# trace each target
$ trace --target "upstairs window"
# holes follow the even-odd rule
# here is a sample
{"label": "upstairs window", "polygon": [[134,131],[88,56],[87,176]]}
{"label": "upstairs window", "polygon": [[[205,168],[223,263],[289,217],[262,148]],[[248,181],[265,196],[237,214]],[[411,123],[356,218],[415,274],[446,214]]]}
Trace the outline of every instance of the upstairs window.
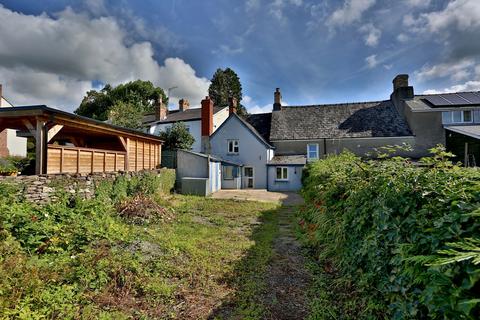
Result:
{"label": "upstairs window", "polygon": [[442,113],[442,120],[443,124],[460,123],[472,123],[473,121],[473,111],[471,110],[460,110],[456,111],[447,111]]}
{"label": "upstairs window", "polygon": [[288,179],[288,168],[286,167],[276,167],[276,180],[285,181],[289,180]]}
{"label": "upstairs window", "polygon": [[237,140],[228,140],[228,153],[231,154],[238,154],[239,152],[239,141]]}
{"label": "upstairs window", "polygon": [[319,157],[319,148],[318,144],[307,144],[307,158],[310,160],[318,159]]}

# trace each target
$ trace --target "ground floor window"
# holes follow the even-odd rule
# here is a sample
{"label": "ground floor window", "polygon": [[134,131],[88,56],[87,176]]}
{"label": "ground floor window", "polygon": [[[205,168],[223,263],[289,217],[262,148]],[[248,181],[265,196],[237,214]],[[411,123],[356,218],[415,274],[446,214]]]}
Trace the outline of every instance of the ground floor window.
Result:
{"label": "ground floor window", "polygon": [[223,169],[223,179],[226,180],[233,180],[235,176],[236,178],[237,172],[236,167],[232,166],[224,166]]}
{"label": "ground floor window", "polygon": [[280,180],[284,181],[288,180],[288,168],[286,167],[276,167],[276,180]]}
{"label": "ground floor window", "polygon": [[319,157],[319,148],[318,144],[307,144],[307,157],[309,160],[318,159]]}

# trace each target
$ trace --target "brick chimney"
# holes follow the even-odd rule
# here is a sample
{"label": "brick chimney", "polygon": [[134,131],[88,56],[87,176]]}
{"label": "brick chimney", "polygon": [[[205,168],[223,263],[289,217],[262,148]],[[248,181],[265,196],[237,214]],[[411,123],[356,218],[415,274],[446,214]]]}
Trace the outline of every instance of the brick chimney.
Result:
{"label": "brick chimney", "polygon": [[190,106],[189,101],[186,99],[180,99],[179,102],[179,110],[182,112],[188,110]]}
{"label": "brick chimney", "polygon": [[275,92],[274,93],[274,98],[273,111],[277,111],[281,110],[281,100],[282,98],[281,93],[279,88],[276,88]]}
{"label": "brick chimney", "polygon": [[237,99],[234,97],[229,97],[228,101],[229,105],[229,114],[236,113],[237,113],[237,109],[238,105]]}
{"label": "brick chimney", "polygon": [[202,102],[201,100],[201,148],[203,153],[210,154],[210,136],[213,132],[213,102],[208,95]]}
{"label": "brick chimney", "polygon": [[165,120],[167,116],[168,111],[167,106],[163,103],[162,98],[163,97],[159,97],[155,102],[154,104],[155,112],[155,120],[158,121]]}

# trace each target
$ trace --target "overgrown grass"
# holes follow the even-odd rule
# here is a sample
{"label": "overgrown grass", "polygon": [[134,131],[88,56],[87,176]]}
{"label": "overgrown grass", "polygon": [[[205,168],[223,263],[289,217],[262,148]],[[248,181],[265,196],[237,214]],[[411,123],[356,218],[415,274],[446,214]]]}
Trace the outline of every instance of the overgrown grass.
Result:
{"label": "overgrown grass", "polygon": [[303,193],[307,202],[306,208],[300,213],[303,232],[303,240],[311,249],[311,267],[316,275],[316,282],[310,296],[313,310],[311,319],[380,319],[384,318],[401,319],[478,319],[480,315],[479,283],[480,275],[480,223],[479,219],[480,197],[480,174],[478,170],[462,168],[453,164],[447,159],[451,156],[440,147],[433,150],[435,157],[422,159],[420,167],[403,158],[365,161],[349,153],[333,156],[310,165],[307,171]]}
{"label": "overgrown grass", "polygon": [[[251,236],[257,219],[265,219],[267,228],[274,228],[270,221],[275,204],[168,195],[157,191],[159,182],[151,176],[132,181],[120,180],[112,184],[106,183],[98,187],[96,197],[89,201],[73,200],[62,194],[58,203],[40,206],[17,200],[11,186],[0,184],[0,319],[195,319],[204,318],[236,289],[246,293],[242,309],[248,309],[254,293],[244,288],[257,285],[256,272],[262,268],[268,257],[268,246],[273,230]],[[150,196],[163,206],[175,217],[173,221],[153,220],[140,224],[133,224],[119,216],[116,210],[117,203],[139,193]],[[257,265],[239,263],[249,250],[256,252]],[[246,266],[240,273],[245,281],[232,283],[225,280],[239,274],[239,265]]]}

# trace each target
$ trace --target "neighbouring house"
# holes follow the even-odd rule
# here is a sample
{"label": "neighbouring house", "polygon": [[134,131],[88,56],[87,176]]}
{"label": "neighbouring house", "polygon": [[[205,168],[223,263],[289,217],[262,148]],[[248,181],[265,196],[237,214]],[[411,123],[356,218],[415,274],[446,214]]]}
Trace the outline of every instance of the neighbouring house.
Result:
{"label": "neighbouring house", "polygon": [[143,121],[147,131],[150,134],[159,135],[160,133],[165,131],[175,123],[178,122],[183,122],[196,141],[192,146],[192,151],[201,152],[201,129],[202,117],[211,117],[212,123],[212,133],[228,118],[228,107],[223,107],[215,106],[212,110],[212,114],[202,114],[202,108],[190,108],[190,102],[186,99],[181,99],[179,102],[179,106],[178,110],[168,110],[167,106],[162,101],[158,101],[155,105],[155,113],[145,115]]}
{"label": "neighbouring house", "polygon": [[[413,87],[409,86],[408,75],[397,75],[393,81],[393,91],[389,100],[364,102],[300,106],[283,106],[279,88],[274,93],[273,111],[270,113],[251,115],[244,119],[235,114],[235,105],[230,106],[230,115],[214,133],[207,130],[203,134],[205,143],[202,152],[242,164],[242,188],[264,188],[277,191],[293,191],[301,188],[302,171],[307,162],[322,158],[329,154],[337,154],[347,149],[360,156],[368,156],[377,149],[386,146],[407,144],[411,146],[411,150],[398,150],[395,154],[416,158],[430,155],[429,149],[442,143],[467,165],[475,165],[480,156],[480,92],[474,92],[428,95],[415,95]],[[231,170],[223,169],[221,173],[229,178]]]}
{"label": "neighbouring house", "polygon": [[157,168],[160,164],[162,144],[162,140],[157,136],[113,125],[44,106],[45,105],[0,108],[0,132],[6,128],[17,130],[19,136],[35,138],[35,148],[36,174],[79,173],[110,172],[119,171],[138,171]]}
{"label": "neighbouring house", "polygon": [[[26,157],[27,155],[27,138],[17,137],[17,131],[10,129],[6,129],[0,132],[0,158],[11,156]],[[13,107],[3,96],[3,88],[0,83],[0,108],[4,108]]]}
{"label": "neighbouring house", "polygon": [[446,145],[447,149],[456,155],[456,160],[462,161],[467,166],[475,166],[480,156],[480,91],[447,93],[443,94],[415,95],[413,88],[408,82],[408,75],[399,75],[393,80],[394,90],[391,96],[391,100],[399,113],[405,118],[415,137],[414,150],[413,155],[417,157],[428,154],[428,149],[440,143]]}

